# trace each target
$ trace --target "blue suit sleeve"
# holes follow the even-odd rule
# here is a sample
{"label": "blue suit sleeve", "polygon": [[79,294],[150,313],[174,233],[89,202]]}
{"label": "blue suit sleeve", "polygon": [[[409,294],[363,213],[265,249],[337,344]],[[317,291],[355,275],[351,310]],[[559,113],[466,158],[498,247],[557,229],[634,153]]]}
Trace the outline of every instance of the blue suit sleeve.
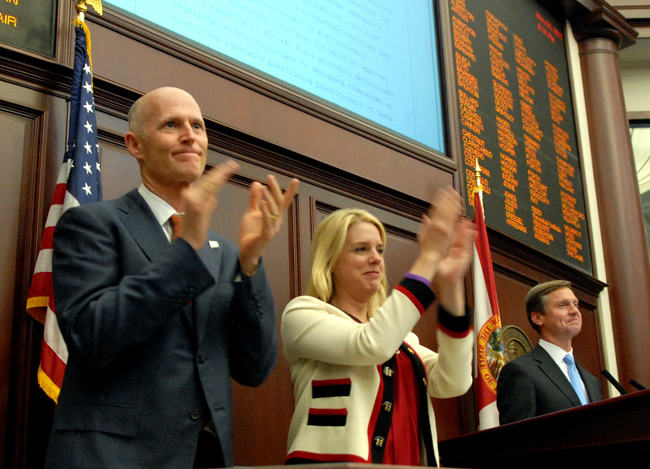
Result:
{"label": "blue suit sleeve", "polygon": [[267,279],[262,261],[253,277],[248,277],[242,274],[240,279],[236,280],[236,292],[233,302],[233,319],[230,344],[230,358],[231,376],[239,383],[246,386],[260,386],[273,370],[277,361],[279,344],[276,326],[276,314],[273,297]]}
{"label": "blue suit sleeve", "polygon": [[103,217],[92,207],[86,205],[66,211],[59,221],[54,234],[53,277],[55,304],[57,320],[68,349],[93,369],[102,369],[133,348],[150,338],[172,315],[177,314],[194,298],[213,284],[214,279],[189,244],[181,240],[161,245],[160,256],[150,262],[143,256],[142,263],[145,267],[134,275],[124,275],[125,265],[124,252],[140,252],[135,247],[125,248],[124,243],[136,243],[131,239],[120,238],[118,225],[108,217]]}

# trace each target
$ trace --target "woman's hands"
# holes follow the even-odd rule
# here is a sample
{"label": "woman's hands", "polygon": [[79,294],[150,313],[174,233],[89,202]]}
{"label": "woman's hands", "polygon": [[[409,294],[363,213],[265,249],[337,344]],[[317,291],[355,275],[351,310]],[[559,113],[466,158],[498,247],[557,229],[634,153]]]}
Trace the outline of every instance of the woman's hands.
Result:
{"label": "woman's hands", "polygon": [[437,257],[439,261],[445,256],[447,252],[454,234],[455,227],[460,218],[462,210],[460,196],[449,187],[438,191],[429,210],[428,214],[424,215],[418,236],[418,240],[421,253],[428,257]]}
{"label": "woman's hands", "polygon": [[446,256],[440,262],[432,284],[432,288],[436,294],[440,304],[452,314],[456,316],[462,316],[465,310],[464,279],[473,257],[473,248],[477,233],[473,223],[465,219],[461,219],[456,225],[453,239]]}
{"label": "woman's hands", "polygon": [[461,197],[449,187],[437,192],[428,214],[424,215],[418,236],[418,240],[420,247],[420,253],[409,272],[428,279],[432,282],[432,287],[440,302],[450,313],[460,316],[464,314],[464,278],[471,261],[473,253],[473,245],[476,234],[473,223],[467,220],[461,219],[462,210]]}

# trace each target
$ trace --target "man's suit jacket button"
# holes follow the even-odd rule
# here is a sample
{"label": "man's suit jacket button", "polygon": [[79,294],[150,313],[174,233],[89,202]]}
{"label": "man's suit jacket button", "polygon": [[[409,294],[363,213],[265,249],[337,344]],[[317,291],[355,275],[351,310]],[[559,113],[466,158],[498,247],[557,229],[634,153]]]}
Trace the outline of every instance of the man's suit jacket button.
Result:
{"label": "man's suit jacket button", "polygon": [[205,363],[205,359],[202,355],[198,355],[197,357],[197,361],[199,364],[203,364]]}
{"label": "man's suit jacket button", "polygon": [[193,409],[190,414],[190,418],[193,420],[197,420],[201,417],[200,412],[198,409]]}

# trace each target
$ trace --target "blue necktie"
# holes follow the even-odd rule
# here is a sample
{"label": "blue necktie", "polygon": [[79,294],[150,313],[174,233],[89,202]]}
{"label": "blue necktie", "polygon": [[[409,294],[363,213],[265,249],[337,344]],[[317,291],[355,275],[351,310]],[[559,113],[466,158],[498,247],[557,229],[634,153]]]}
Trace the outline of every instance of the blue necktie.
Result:
{"label": "blue necktie", "polygon": [[568,354],[562,359],[568,366],[569,379],[572,385],[582,404],[582,405],[586,405],[588,403],[580,377],[575,364],[575,361],[572,355]]}

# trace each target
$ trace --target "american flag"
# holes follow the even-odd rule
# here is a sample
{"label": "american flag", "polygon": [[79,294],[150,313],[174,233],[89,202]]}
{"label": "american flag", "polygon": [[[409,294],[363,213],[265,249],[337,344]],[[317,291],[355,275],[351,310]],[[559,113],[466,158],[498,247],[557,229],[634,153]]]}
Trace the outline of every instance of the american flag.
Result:
{"label": "american flag", "polygon": [[38,373],[38,382],[47,395],[56,402],[62,383],[68,356],[67,348],[56,322],[52,283],[52,242],[55,226],[63,212],[69,208],[89,202],[100,201],[102,197],[96,121],[93,93],[92,65],[90,51],[90,34],[85,24],[77,19],[75,23],[76,35],[75,56],[73,73],[68,140],[66,150],[43,234],[40,248],[27,302],[27,312],[45,325],[41,351],[41,361]]}

